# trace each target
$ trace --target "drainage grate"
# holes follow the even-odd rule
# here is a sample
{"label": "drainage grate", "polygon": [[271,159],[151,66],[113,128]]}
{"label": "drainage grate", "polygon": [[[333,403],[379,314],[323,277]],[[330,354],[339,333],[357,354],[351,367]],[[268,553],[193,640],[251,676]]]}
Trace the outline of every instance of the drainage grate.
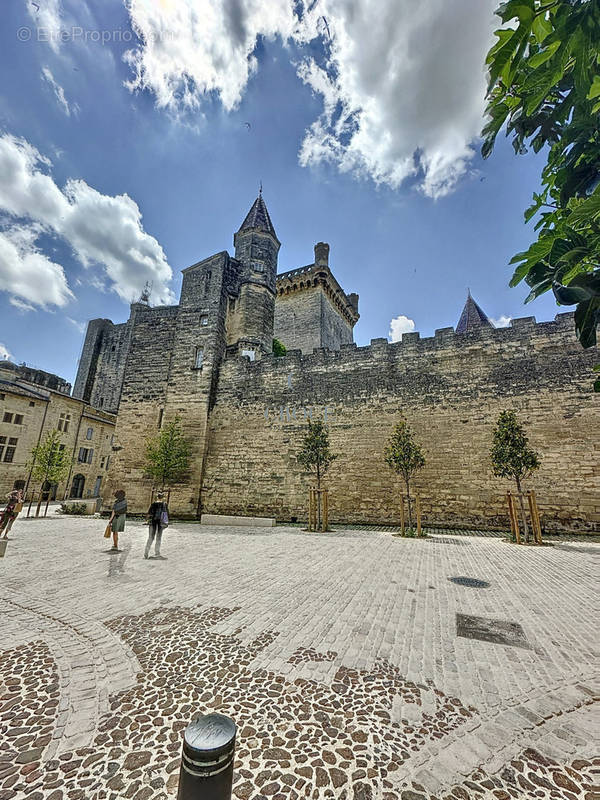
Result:
{"label": "drainage grate", "polygon": [[498,620],[456,613],[457,636],[470,639],[490,642],[505,645],[519,647],[527,649],[532,649],[530,644],[521,625],[517,623],[505,620]]}
{"label": "drainage grate", "polygon": [[489,582],[480,579],[463,576],[457,576],[448,578],[449,581],[459,585],[474,588],[486,588],[490,586]]}

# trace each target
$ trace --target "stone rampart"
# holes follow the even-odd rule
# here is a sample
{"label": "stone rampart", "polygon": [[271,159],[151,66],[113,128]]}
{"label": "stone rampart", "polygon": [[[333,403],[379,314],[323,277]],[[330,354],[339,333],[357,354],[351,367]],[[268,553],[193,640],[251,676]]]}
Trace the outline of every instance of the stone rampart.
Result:
{"label": "stone rampart", "polygon": [[400,413],[406,416],[426,454],[427,464],[415,483],[421,495],[425,520],[437,525],[503,527],[507,525],[504,497],[510,483],[493,477],[489,457],[492,433],[500,410],[514,409],[527,428],[531,443],[541,454],[542,468],[527,485],[538,493],[543,525],[548,529],[600,529],[600,468],[594,443],[600,435],[599,397],[592,392],[592,365],[598,361],[598,350],[583,350],[574,337],[572,314],[564,314],[550,322],[536,323],[534,318],[514,319],[511,327],[456,334],[452,328],[439,329],[433,337],[421,338],[418,333],[405,334],[402,342],[391,344],[385,339],[374,339],[369,346],[343,345],[340,351],[315,350],[310,356],[291,350],[284,358],[266,357],[258,362],[230,359],[221,366],[216,402],[209,419],[209,440],[201,498],[203,513],[275,516],[280,520],[306,519],[306,493],[310,482],[295,460],[306,419],[325,416],[329,425],[333,450],[339,454],[326,480],[331,492],[331,516],[334,521],[372,523],[399,522],[398,497],[402,485],[383,462],[383,448]]}

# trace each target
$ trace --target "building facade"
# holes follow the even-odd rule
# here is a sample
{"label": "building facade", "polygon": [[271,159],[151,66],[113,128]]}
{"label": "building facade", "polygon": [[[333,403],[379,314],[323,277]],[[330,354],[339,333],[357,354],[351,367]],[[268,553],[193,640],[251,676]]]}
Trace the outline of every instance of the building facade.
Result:
{"label": "building facade", "polygon": [[62,446],[69,455],[70,471],[66,480],[59,485],[45,487],[50,499],[81,498],[100,497],[111,463],[115,417],[70,396],[71,385],[55,375],[3,360],[0,364],[0,498],[14,488],[23,488],[30,496],[43,488],[31,478],[32,451],[53,429],[59,432]]}
{"label": "building facade", "polygon": [[[296,459],[305,420],[321,417],[328,422],[333,450],[340,454],[328,476],[333,521],[397,523],[399,482],[382,461],[385,444],[400,413],[408,418],[428,460],[417,482],[425,517],[430,524],[506,526],[505,492],[511,485],[492,476],[489,452],[493,427],[501,410],[514,408],[543,459],[541,468],[529,485],[537,490],[546,528],[600,529],[600,467],[592,441],[600,432],[599,397],[592,392],[592,369],[599,352],[582,349],[574,337],[572,314],[560,315],[552,322],[537,324],[533,318],[514,320],[510,328],[496,329],[469,294],[456,329],[444,328],[428,339],[406,333],[400,343],[375,338],[368,347],[356,347],[352,332],[358,318],[358,295],[345,293],[329,268],[329,247],[318,243],[313,264],[277,275],[279,241],[261,194],[234,236],[235,256],[222,251],[184,270],[179,305],[152,308],[146,303],[133,303],[129,320],[121,325],[99,319],[89,323],[74,392],[84,401],[118,413],[115,455],[105,497],[118,485],[126,488],[131,509],[146,510],[152,489],[143,469],[145,443],[167,420],[179,417],[192,451],[189,480],[171,490],[171,511],[190,518],[206,513],[271,515],[283,520],[305,519],[309,481]],[[274,335],[289,349],[283,358],[271,354]]]}

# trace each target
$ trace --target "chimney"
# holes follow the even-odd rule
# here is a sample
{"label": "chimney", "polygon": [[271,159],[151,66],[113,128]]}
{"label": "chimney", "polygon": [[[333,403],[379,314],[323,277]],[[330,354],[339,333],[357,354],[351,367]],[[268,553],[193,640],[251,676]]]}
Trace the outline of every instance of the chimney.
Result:
{"label": "chimney", "polygon": [[314,249],[315,259],[315,265],[320,266],[328,266],[329,252],[329,244],[322,242],[320,242],[315,245]]}

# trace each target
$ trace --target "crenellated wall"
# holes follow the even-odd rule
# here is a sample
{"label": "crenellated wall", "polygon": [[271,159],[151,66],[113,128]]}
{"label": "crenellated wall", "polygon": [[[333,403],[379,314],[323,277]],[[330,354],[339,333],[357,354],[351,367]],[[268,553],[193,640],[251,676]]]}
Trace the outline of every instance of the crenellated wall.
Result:
{"label": "crenellated wall", "polygon": [[537,490],[543,524],[548,529],[600,529],[599,395],[593,393],[591,368],[598,359],[598,350],[583,350],[574,337],[572,314],[564,314],[552,322],[536,324],[534,318],[514,319],[511,327],[456,335],[452,328],[437,330],[434,337],[421,339],[418,333],[405,334],[401,343],[390,344],[384,339],[373,339],[370,346],[342,345],[340,351],[317,350],[309,356],[293,350],[283,358],[267,357],[256,363],[228,359],[221,367],[216,401],[209,418],[209,440],[201,498],[202,510],[211,513],[273,515],[282,520],[305,519],[308,479],[295,460],[304,423],[309,416],[327,418],[334,452],[340,453],[326,481],[331,491],[331,513],[334,521],[379,523],[400,521],[396,498],[401,484],[383,462],[383,448],[400,413],[406,416],[425,451],[427,463],[417,481],[427,522],[441,525],[507,527],[504,496],[510,483],[493,477],[489,459],[492,432],[500,411],[513,408],[527,429],[532,445],[539,451],[543,467],[527,485]]}

